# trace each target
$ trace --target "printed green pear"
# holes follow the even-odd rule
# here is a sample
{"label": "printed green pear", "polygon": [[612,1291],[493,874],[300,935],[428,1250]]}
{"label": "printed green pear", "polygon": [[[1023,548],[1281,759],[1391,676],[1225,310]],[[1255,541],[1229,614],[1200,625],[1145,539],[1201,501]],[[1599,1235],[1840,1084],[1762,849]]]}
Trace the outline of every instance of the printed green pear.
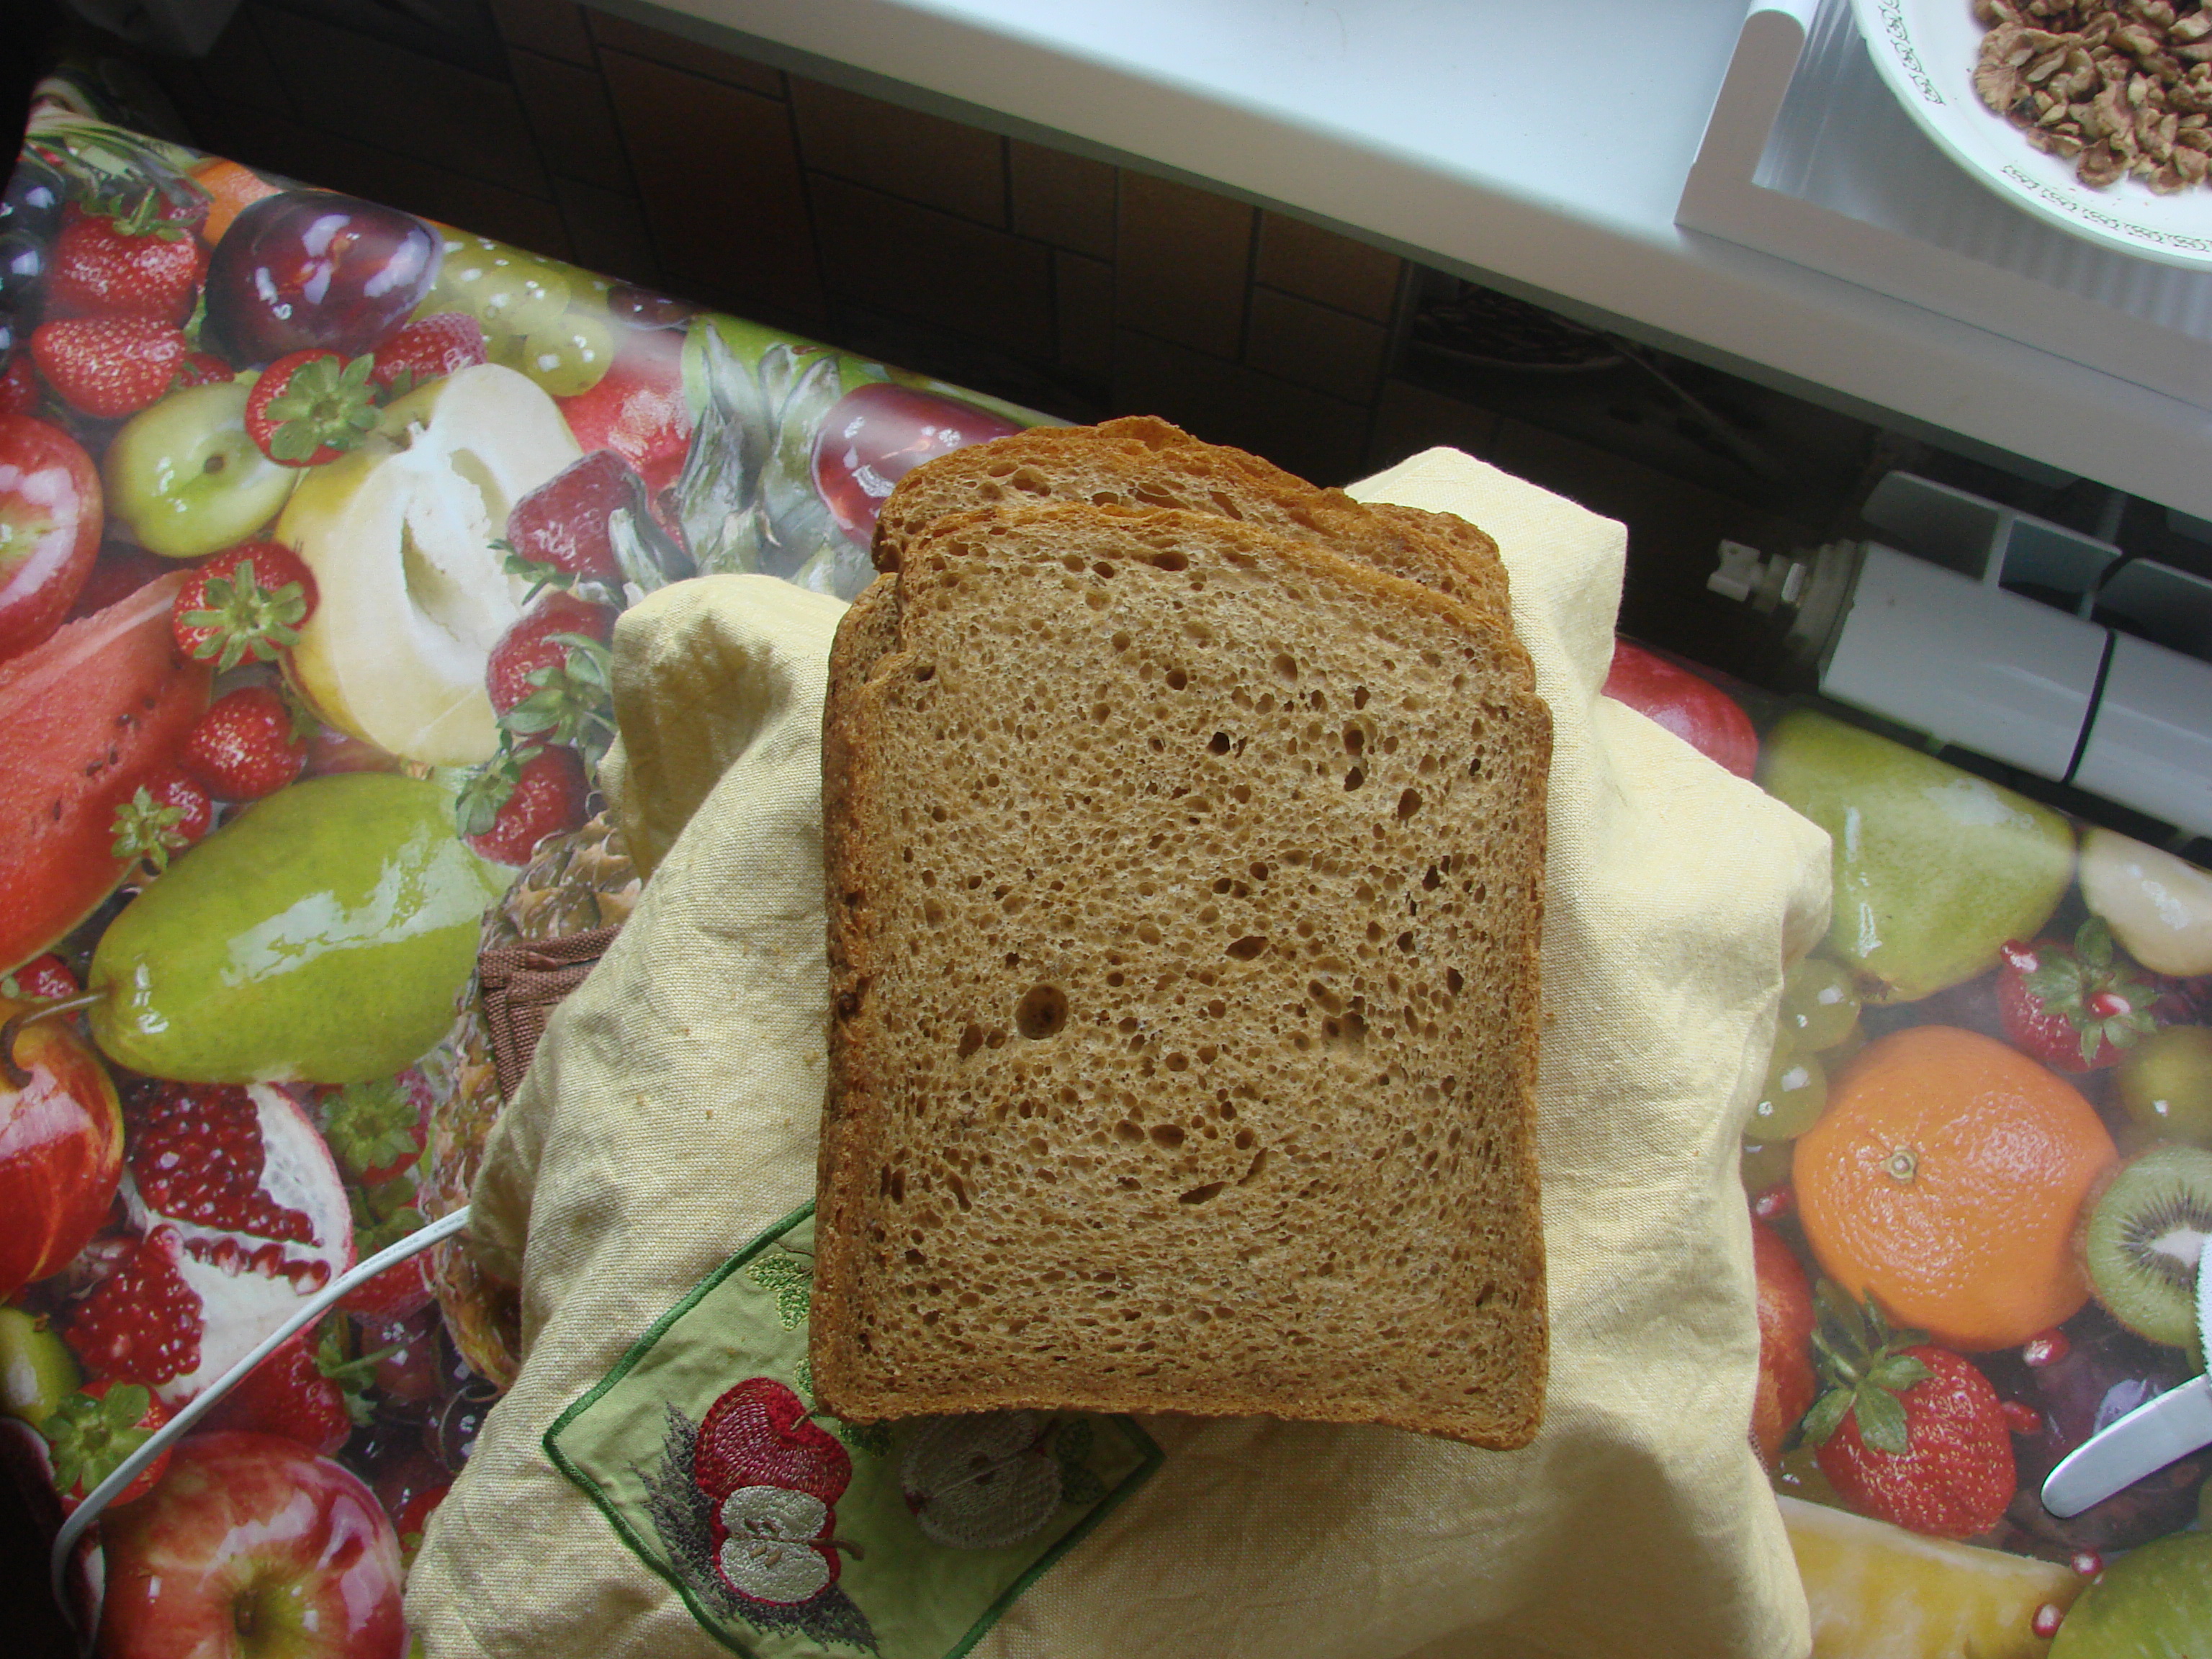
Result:
{"label": "printed green pear", "polygon": [[227,823],[150,884],[107,928],[93,958],[87,988],[108,994],[88,1012],[95,1042],[112,1060],[155,1077],[199,1082],[304,1081],[336,1085],[386,1076],[411,1063],[443,1036],[476,953],[481,911],[501,891],[510,874],[489,867],[456,838],[450,797],[433,783],[398,775],[363,773],[316,779],[290,787]]}
{"label": "printed green pear", "polygon": [[1759,779],[1767,791],[1830,833],[1833,860],[1833,915],[1827,950],[1852,966],[1862,1000],[1878,1005],[1913,1001],[1990,970],[2007,939],[2032,939],[2054,911],[2072,876],[2075,847],[2071,829],[2059,814],[1923,753],[1814,712],[1797,711],[1784,718],[1765,740]]}

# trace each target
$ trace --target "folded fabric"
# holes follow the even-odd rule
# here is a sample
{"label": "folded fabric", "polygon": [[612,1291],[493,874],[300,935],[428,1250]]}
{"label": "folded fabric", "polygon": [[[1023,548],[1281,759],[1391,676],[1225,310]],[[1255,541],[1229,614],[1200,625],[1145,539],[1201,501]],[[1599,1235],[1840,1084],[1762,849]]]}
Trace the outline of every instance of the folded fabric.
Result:
{"label": "folded fabric", "polygon": [[1818,830],[1601,695],[1625,555],[1621,527],[1461,454],[1435,450],[1354,490],[1363,497],[1460,513],[1496,537],[1512,578],[1514,616],[1554,717],[1539,1134],[1553,1336],[1548,1418],[1534,1445],[1503,1455],[1397,1431],[1238,1419],[1088,1419],[1025,1413],[871,1428],[813,1419],[804,1334],[825,1018],[818,757],[820,702],[837,604],[750,576],[678,584],[625,615],[614,644],[620,747],[606,769],[626,836],[653,872],[629,926],[551,1021],[477,1182],[473,1248],[522,1288],[525,1363],[431,1527],[410,1579],[407,1612],[431,1656],[804,1655],[1098,1656],[1793,1656],[1809,1645],[1805,1607],[1775,1505],[1747,1443],[1757,1353],[1748,1225],[1735,1149],[1767,1061],[1784,964],[1826,927],[1828,854]]}

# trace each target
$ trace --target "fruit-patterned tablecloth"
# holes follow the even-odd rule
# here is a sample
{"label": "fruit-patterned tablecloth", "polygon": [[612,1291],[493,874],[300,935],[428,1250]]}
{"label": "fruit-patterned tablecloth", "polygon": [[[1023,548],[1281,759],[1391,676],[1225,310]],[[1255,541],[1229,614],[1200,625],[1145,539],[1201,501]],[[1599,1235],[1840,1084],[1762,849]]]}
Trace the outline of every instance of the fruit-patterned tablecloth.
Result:
{"label": "fruit-patterned tablecloth", "polygon": [[[1036,422],[1033,414],[362,201],[315,190],[115,126],[51,86],[0,209],[0,1013],[19,1016],[0,1099],[0,1455],[52,1524],[137,1441],[355,1260],[460,1204],[501,1097],[477,954],[619,924],[639,881],[593,798],[607,738],[606,641],[622,609],[693,573],[758,572],[846,598],[864,584],[875,506],[912,465]],[[1615,684],[1830,830],[1837,844],[1836,932],[1791,977],[1784,1033],[1743,1166],[1759,1228],[1765,1375],[1751,1432],[1773,1467],[1826,1656],[1864,1659],[2212,1653],[2212,1544],[2200,1514],[2208,1459],[2190,1458],[2070,1522],[2042,1511],[2041,1474],[2096,1426],[2202,1367],[2182,1297],[2212,1213],[2212,878],[2146,846],[2083,826],[1818,711],[1765,712],[1759,732],[1718,692],[1629,652]],[[514,1364],[512,1295],[446,1249],[384,1275],[263,1366],[103,1521],[108,1659],[166,1651],[217,1627],[318,1653],[398,1656],[404,1563]]]}

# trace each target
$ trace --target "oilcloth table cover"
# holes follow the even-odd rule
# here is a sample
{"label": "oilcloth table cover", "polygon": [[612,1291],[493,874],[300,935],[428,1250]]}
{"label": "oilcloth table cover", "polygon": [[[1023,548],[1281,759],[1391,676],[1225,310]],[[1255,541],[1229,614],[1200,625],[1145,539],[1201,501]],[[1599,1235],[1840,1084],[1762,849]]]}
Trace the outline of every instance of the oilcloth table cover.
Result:
{"label": "oilcloth table cover", "polygon": [[[1745,1437],[1756,1369],[1752,1265],[1736,1146],[1770,1050],[1784,966],[1826,926],[1829,860],[1821,831],[1601,695],[1626,549],[1621,527],[1461,453],[1432,450],[1355,489],[1363,497],[1459,512],[1496,536],[1512,577],[1515,620],[1554,718],[1540,1128],[1553,1344],[1547,1425],[1534,1445],[1504,1455],[1382,1429],[1154,1417],[1140,1425],[1164,1456],[1092,1529],[962,1638],[986,1656],[1790,1656],[1808,1650],[1807,1613],[1779,1517]],[[714,1626],[549,1452],[549,1435],[685,1298],[812,1194],[826,1022],[817,748],[835,601],[743,576],[677,585],[625,616],[614,647],[621,745],[608,774],[632,845],[666,848],[624,934],[552,1021],[520,1093],[494,1133],[475,1192],[474,1248],[522,1285],[525,1364],[431,1528],[410,1580],[407,1609],[431,1656],[866,1651],[866,1643]],[[876,1607],[879,1649],[900,1610]]]}

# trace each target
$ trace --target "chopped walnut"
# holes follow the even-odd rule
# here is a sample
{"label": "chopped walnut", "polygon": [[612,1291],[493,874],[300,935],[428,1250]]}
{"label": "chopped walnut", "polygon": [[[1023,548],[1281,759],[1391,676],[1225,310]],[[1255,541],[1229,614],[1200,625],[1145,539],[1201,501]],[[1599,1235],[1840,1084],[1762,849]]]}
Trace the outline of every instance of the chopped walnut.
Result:
{"label": "chopped walnut", "polygon": [[2161,195],[2204,184],[2212,165],[2212,137],[2205,118],[2212,113],[2212,13],[2198,0],[2178,7],[2167,0],[1972,0],[1973,14],[1986,28],[1974,75],[1975,92],[1984,105],[2021,129],[2033,148],[2074,161],[2079,181],[2101,190],[2132,174]]}

